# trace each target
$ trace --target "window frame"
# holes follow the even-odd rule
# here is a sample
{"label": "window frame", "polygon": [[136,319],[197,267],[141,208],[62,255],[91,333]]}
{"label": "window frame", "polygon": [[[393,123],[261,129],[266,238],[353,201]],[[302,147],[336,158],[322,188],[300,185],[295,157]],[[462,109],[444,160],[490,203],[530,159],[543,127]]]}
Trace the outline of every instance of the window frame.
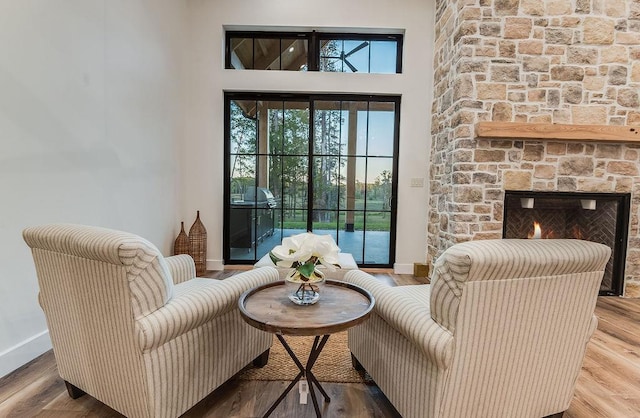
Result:
{"label": "window frame", "polygon": [[[309,32],[301,31],[241,31],[227,30],[225,33],[225,69],[236,70],[232,67],[231,60],[231,38],[251,38],[255,43],[255,39],[294,39],[303,39],[307,40],[308,49],[307,56],[307,71],[312,71],[319,72],[321,43],[324,40],[377,41],[396,41],[396,69],[395,74],[401,74],[402,70],[403,42],[404,38],[404,34],[384,33],[359,33],[337,32],[321,32],[313,31]],[[379,73],[361,72],[364,74],[389,74],[387,73]],[[369,56],[369,67],[371,60]]]}
{"label": "window frame", "polygon": [[[223,167],[225,175],[224,179],[223,196],[224,205],[223,212],[224,221],[223,232],[223,257],[224,263],[229,265],[246,264],[246,260],[232,258],[230,252],[230,220],[231,216],[230,207],[231,196],[230,177],[231,131],[231,101],[288,101],[295,102],[300,101],[309,103],[310,118],[314,118],[314,103],[320,101],[340,101],[389,102],[394,104],[394,139],[392,155],[392,168],[393,176],[391,186],[390,206],[389,243],[388,263],[371,264],[366,262],[365,257],[366,239],[363,245],[363,262],[358,264],[360,267],[383,268],[391,268],[395,264],[396,258],[398,187],[399,168],[400,126],[401,96],[394,95],[350,94],[318,93],[309,94],[301,93],[280,93],[248,92],[224,92],[224,162]],[[325,156],[314,151],[314,128],[313,119],[310,119],[308,152],[307,156],[310,162],[307,168],[308,181],[307,188],[307,213],[311,213],[315,210],[313,206],[313,177],[311,160],[318,156]],[[355,154],[353,157],[378,158],[378,155],[370,155],[366,154]],[[307,218],[307,230],[313,230],[313,219]],[[344,210],[339,208],[331,211],[339,213]],[[373,212],[377,211],[364,209],[362,213]],[[256,151],[255,155],[262,155]],[[365,189],[365,201],[367,191]]]}

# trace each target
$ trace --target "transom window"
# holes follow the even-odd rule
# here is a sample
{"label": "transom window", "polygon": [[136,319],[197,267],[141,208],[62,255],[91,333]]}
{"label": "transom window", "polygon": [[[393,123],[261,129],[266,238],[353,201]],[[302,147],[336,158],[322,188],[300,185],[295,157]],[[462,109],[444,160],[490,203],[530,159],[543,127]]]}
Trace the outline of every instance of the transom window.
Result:
{"label": "transom window", "polygon": [[402,46],[403,36],[398,34],[356,34],[305,32],[250,32],[228,31],[226,35],[226,69],[239,69],[301,71],[381,73],[402,73]]}

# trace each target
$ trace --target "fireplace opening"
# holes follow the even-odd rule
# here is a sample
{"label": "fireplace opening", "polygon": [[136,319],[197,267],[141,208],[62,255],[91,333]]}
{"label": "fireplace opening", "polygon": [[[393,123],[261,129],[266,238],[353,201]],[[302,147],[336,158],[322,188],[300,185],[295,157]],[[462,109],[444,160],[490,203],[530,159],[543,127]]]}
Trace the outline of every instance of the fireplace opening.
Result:
{"label": "fireplace opening", "polygon": [[572,238],[597,242],[609,246],[612,250],[612,255],[606,267],[599,295],[622,295],[624,284],[624,272],[630,209],[630,194],[599,193],[536,192],[514,191],[505,191],[503,238],[556,239]]}

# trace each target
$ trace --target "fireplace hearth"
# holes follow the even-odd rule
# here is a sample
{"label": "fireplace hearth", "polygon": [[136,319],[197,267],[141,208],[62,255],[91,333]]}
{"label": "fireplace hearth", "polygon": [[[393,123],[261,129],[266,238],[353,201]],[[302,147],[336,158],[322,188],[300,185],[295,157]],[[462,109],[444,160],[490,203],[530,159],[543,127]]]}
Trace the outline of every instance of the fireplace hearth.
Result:
{"label": "fireplace hearth", "polygon": [[504,205],[503,238],[558,239],[568,238],[588,240],[604,244],[612,248],[612,255],[606,267],[600,291],[600,295],[621,295],[623,291],[627,236],[631,194],[599,193],[535,192],[527,191],[506,191]]}

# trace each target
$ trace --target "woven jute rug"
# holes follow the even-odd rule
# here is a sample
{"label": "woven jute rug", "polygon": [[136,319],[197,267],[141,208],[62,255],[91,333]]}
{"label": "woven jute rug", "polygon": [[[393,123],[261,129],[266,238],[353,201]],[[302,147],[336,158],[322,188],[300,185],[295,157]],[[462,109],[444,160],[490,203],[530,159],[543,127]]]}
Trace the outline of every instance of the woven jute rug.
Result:
{"label": "woven jute rug", "polygon": [[[356,383],[363,383],[368,381],[367,377],[362,375],[352,367],[350,352],[347,345],[347,332],[345,331],[330,336],[312,370],[317,379],[321,382]],[[264,380],[268,381],[293,380],[300,371],[278,340],[274,335],[274,341],[270,351],[268,364],[262,368],[257,368],[251,365],[242,370],[235,378],[242,380]],[[304,337],[284,336],[285,339],[303,365],[305,364],[312,346],[314,337]]]}

